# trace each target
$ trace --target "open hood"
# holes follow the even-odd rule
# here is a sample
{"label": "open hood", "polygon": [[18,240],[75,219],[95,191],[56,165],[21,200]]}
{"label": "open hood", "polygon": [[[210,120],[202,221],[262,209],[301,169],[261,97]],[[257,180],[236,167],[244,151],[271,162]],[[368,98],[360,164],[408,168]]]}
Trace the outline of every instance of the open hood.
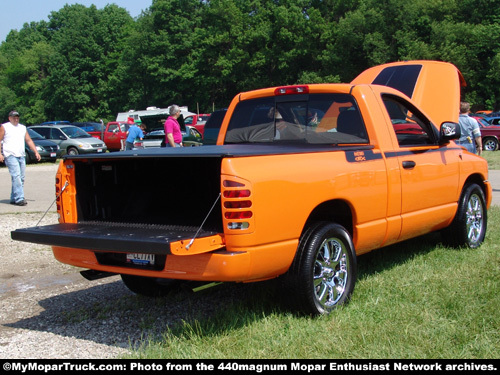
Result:
{"label": "open hood", "polygon": [[436,61],[419,60],[390,63],[367,69],[353,80],[351,84],[374,84],[387,86],[399,90],[412,99],[414,103],[428,115],[437,127],[444,121],[458,122],[460,99],[460,91],[462,86],[466,86],[466,82],[461,73],[453,64]]}

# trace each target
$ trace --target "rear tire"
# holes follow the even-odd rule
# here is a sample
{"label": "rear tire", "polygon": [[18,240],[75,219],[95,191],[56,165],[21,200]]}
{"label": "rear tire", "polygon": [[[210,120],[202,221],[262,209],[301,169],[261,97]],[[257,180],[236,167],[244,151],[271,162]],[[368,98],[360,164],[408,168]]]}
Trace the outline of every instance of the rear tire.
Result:
{"label": "rear tire", "polygon": [[293,263],[288,276],[291,294],[295,297],[296,307],[304,313],[315,315],[328,314],[338,306],[348,301],[354,289],[356,278],[357,263],[353,244],[350,235],[345,228],[337,224],[320,222],[307,229],[302,237]]}
{"label": "rear tire", "polygon": [[473,183],[465,186],[460,198],[456,215],[451,225],[443,231],[443,238],[445,243],[450,246],[457,247],[461,247],[478,248],[484,240],[487,227],[487,214],[484,193],[479,185]]}
{"label": "rear tire", "polygon": [[148,297],[161,297],[167,295],[178,284],[177,280],[163,279],[154,278],[138,276],[133,275],[121,274],[122,280],[129,290],[130,289],[134,293]]}

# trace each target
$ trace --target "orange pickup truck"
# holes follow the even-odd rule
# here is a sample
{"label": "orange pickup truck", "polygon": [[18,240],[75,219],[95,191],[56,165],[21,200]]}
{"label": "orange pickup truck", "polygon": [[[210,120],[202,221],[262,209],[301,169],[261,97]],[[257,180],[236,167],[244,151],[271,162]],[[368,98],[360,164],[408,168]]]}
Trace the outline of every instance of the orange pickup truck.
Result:
{"label": "orange pickup truck", "polygon": [[[460,134],[458,119],[461,84],[466,84],[457,68],[448,63],[428,61],[409,61],[378,66],[365,71],[349,84],[319,84],[268,88],[238,94],[230,104],[215,145],[194,148],[138,150],[92,156],[86,155],[66,157],[61,163],[56,176],[57,209],[60,216],[58,224],[16,230],[11,233],[12,239],[52,245],[55,257],[61,262],[88,269],[81,274],[90,279],[118,273],[133,292],[147,295],[160,295],[171,287],[170,279],[231,282],[254,282],[282,276],[298,309],[313,315],[326,313],[348,300],[355,286],[357,255],[434,231],[441,231],[446,244],[476,248],[484,241],[487,224],[487,214],[492,194],[486,161],[455,143]],[[141,178],[130,178],[140,172]]]}

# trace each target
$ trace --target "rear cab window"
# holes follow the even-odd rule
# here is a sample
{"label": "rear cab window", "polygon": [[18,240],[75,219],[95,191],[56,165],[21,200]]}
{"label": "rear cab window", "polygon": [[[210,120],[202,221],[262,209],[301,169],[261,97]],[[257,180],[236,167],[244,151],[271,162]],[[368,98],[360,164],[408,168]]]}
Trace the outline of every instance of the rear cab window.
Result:
{"label": "rear cab window", "polygon": [[272,143],[295,142],[309,144],[368,144],[368,137],[365,125],[355,99],[350,94],[309,94],[305,95],[274,96],[247,100],[238,103],[231,117],[224,142],[225,144],[246,143]]}

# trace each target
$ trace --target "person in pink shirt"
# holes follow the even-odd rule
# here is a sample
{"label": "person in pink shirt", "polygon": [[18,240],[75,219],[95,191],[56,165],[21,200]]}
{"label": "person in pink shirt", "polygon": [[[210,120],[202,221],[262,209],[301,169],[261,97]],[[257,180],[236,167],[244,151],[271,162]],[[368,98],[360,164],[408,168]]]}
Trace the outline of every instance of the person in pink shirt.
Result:
{"label": "person in pink shirt", "polygon": [[171,105],[169,111],[170,116],[166,120],[164,125],[165,135],[165,142],[167,147],[183,147],[182,142],[182,135],[179,124],[177,120],[181,114],[181,111],[178,105]]}

